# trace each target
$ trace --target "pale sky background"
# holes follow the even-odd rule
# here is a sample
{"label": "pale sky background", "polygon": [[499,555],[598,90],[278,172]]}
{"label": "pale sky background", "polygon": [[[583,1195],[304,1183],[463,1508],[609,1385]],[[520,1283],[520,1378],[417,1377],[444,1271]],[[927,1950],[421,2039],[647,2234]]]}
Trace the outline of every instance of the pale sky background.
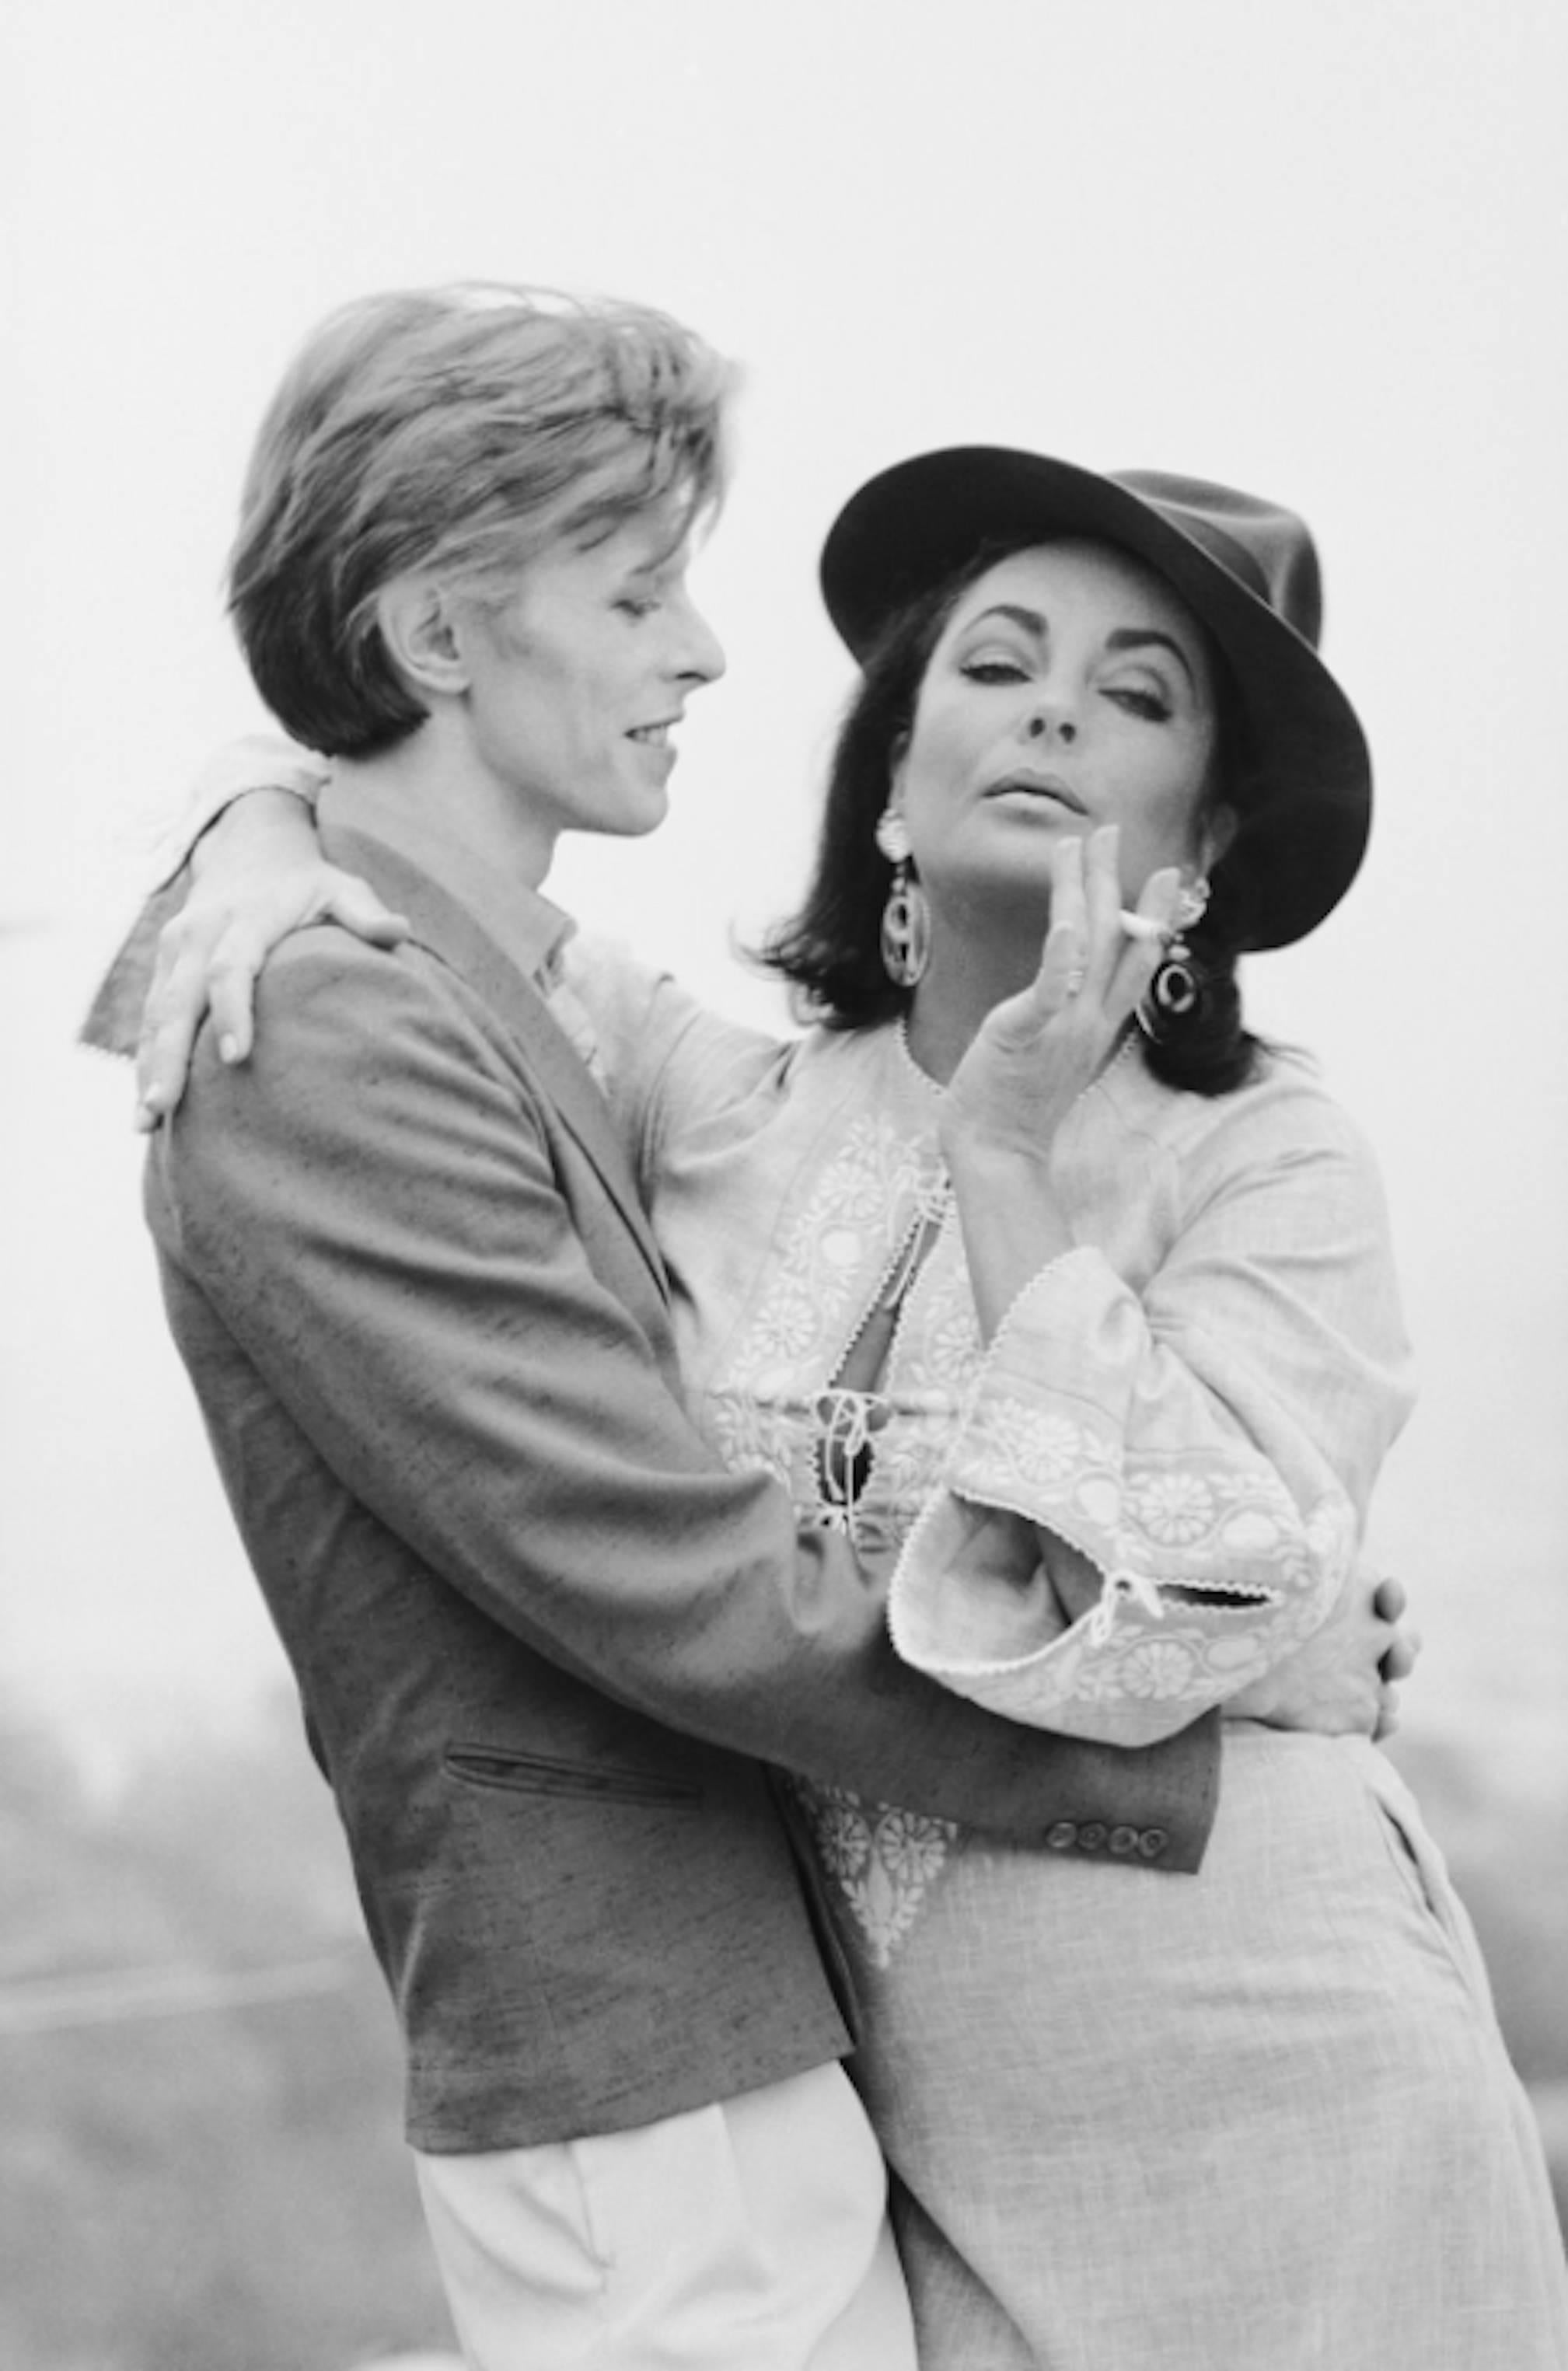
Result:
{"label": "pale sky background", "polygon": [[1371,860],[1348,906],[1304,948],[1250,966],[1249,1004],[1262,1024],[1311,1045],[1382,1154],[1424,1393],[1381,1494],[1374,1543],[1409,1582],[1429,1644],[1406,1729],[1485,1738],[1494,1785],[1563,1786],[1568,1657],[1568,769],[1564,767],[1568,10],[1560,0],[798,0],[767,10],[740,0],[12,0],[0,47],[6,356],[0,417],[10,482],[4,602],[8,775],[0,901],[0,1699],[45,1710],[100,1767],[145,1741],[242,1717],[280,1669],[158,1311],[124,1074],[71,1048],[72,1026],[202,753],[253,717],[216,595],[249,435],[289,351],[319,313],[365,289],[482,274],[618,292],[681,313],[745,365],[738,485],[697,583],[732,659],[685,729],[672,819],[656,843],[571,850],[552,887],[734,1011],[773,1018],[772,994],[732,969],[726,943],[786,907],[801,883],[828,728],[849,676],[814,596],[814,551],[837,503],[870,469],[938,442],[1020,442],[1100,468],[1146,464],[1217,477],[1290,502],[1311,519],[1326,558],[1329,657],[1363,711],[1379,768]]}

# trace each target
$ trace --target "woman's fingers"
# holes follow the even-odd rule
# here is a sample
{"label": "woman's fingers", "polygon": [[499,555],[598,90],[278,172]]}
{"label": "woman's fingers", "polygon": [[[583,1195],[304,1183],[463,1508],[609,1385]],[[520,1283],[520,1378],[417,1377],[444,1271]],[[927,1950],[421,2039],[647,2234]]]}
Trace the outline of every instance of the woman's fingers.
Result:
{"label": "woman's fingers", "polygon": [[1058,843],[1052,855],[1051,921],[1044,942],[1036,987],[1037,1000],[1049,1016],[1075,1000],[1084,988],[1089,954],[1089,932],[1085,888],[1082,842],[1074,837]]}
{"label": "woman's fingers", "polygon": [[1119,827],[1111,825],[1093,831],[1083,843],[1084,903],[1087,934],[1086,989],[1104,1001],[1109,1016],[1118,1028],[1142,997],[1162,956],[1180,890],[1180,874],[1176,867],[1162,868],[1148,878],[1132,914],[1124,911]]}
{"label": "woman's fingers", "polygon": [[1120,919],[1122,903],[1119,862],[1120,831],[1116,826],[1105,826],[1090,833],[1083,843],[1084,892],[1089,949],[1086,979],[1087,991],[1103,999],[1126,944]]}
{"label": "woman's fingers", "polygon": [[1373,1732],[1374,1742],[1380,1742],[1396,1733],[1400,1726],[1401,1714],[1400,1693],[1397,1686],[1385,1684],[1380,1691],[1376,1724]]}
{"label": "woman's fingers", "polygon": [[187,951],[168,967],[149,996],[135,1059],[138,1096],[134,1125],[144,1132],[177,1109],[187,1083],[195,1039],[210,1012],[223,1060],[231,1063],[246,1059],[251,1048],[253,986],[264,957],[265,949],[230,931],[209,948],[206,944]]}
{"label": "woman's fingers", "polygon": [[1168,945],[1181,886],[1180,870],[1168,866],[1154,873],[1145,885],[1133,913],[1116,916],[1122,945],[1106,991],[1107,1006],[1119,1028],[1145,998]]}
{"label": "woman's fingers", "polygon": [[407,918],[389,909],[370,885],[361,877],[329,867],[331,886],[322,902],[319,919],[336,921],[367,943],[391,948],[410,936],[411,926]]}
{"label": "woman's fingers", "polygon": [[1180,890],[1179,870],[1165,867],[1149,877],[1132,915],[1123,909],[1119,827],[1107,825],[1088,835],[1062,839],[1053,852],[1051,919],[1036,986],[1038,1004],[1048,1018],[1082,997],[1086,1007],[1100,1005],[1112,1026],[1119,1029],[1145,993],[1164,953]]}
{"label": "woman's fingers", "polygon": [[393,947],[410,934],[407,919],[391,911],[363,879],[321,863],[314,855],[302,873],[284,873],[261,895],[248,885],[244,903],[225,897],[204,906],[199,890],[162,933],[137,1053],[137,1128],[146,1132],[177,1108],[186,1084],[196,1035],[210,1014],[222,1060],[234,1065],[248,1059],[254,1044],[254,999],[257,980],[274,944],[293,931],[322,920],[336,922],[369,943]]}
{"label": "woman's fingers", "polygon": [[215,951],[206,982],[210,1015],[221,1059],[231,1066],[248,1059],[254,1043],[254,989],[269,950],[268,943],[236,925],[227,934]]}
{"label": "woman's fingers", "polygon": [[137,1103],[134,1126],[145,1132],[178,1106],[188,1072],[193,1041],[208,1007],[206,979],[224,925],[218,918],[192,917],[188,908],[173,919],[159,934],[152,983],[144,1012],[136,1055]]}
{"label": "woman's fingers", "polygon": [[1408,1609],[1407,1593],[1403,1584],[1396,1575],[1381,1574],[1374,1585],[1372,1600],[1374,1610],[1381,1619],[1396,1624],[1402,1620]]}

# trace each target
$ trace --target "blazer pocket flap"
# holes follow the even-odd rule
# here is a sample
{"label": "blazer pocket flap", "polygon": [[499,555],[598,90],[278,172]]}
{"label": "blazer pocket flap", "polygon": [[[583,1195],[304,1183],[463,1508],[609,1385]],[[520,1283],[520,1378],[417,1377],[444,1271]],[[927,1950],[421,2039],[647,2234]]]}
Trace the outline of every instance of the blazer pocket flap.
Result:
{"label": "blazer pocket flap", "polygon": [[563,1757],[491,1746],[465,1744],[449,1746],[442,1757],[446,1773],[464,1783],[539,1796],[640,1804],[689,1804],[702,1799],[700,1786],[663,1771],[633,1765],[586,1764]]}

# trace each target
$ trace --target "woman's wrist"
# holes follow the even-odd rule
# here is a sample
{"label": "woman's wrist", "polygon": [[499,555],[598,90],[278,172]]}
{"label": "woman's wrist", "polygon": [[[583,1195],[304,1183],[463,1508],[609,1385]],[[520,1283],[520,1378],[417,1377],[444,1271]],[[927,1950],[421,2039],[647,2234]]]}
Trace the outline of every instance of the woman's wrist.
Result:
{"label": "woman's wrist", "polygon": [[1021,1290],[1051,1262],[1076,1246],[1050,1174],[1048,1158],[1035,1148],[973,1137],[953,1147],[948,1160],[973,1291],[983,1338],[988,1342]]}
{"label": "woman's wrist", "polygon": [[190,862],[193,879],[202,880],[214,866],[226,862],[235,854],[262,846],[302,854],[318,854],[314,820],[308,803],[290,789],[259,784],[236,793],[202,830],[190,850]]}

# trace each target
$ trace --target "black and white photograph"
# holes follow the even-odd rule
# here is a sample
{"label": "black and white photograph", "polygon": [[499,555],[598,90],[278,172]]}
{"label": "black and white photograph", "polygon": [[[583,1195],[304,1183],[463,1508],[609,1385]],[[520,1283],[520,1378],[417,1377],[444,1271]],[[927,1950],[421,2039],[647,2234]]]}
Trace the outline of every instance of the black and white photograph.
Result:
{"label": "black and white photograph", "polygon": [[1552,0],[1078,5],[408,0],[17,0],[0,31],[10,778],[0,892],[0,2362],[6,2371],[1568,2371],[1568,1063],[1556,1026],[1568,940],[1568,776],[1559,714],[1568,611],[1568,19]]}

